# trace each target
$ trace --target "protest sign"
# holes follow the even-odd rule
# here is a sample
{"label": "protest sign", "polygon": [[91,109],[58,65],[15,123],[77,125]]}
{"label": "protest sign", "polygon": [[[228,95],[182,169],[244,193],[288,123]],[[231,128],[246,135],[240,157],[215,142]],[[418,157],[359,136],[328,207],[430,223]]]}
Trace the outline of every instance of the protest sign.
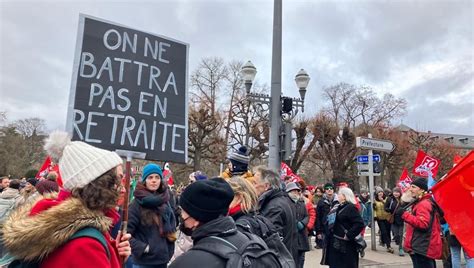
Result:
{"label": "protest sign", "polygon": [[80,140],[103,149],[128,151],[141,153],[146,160],[162,160],[185,163],[187,159],[187,88],[188,44],[161,36],[147,33],[84,15],[80,15],[76,53],[69,104],[67,127],[74,140]]}

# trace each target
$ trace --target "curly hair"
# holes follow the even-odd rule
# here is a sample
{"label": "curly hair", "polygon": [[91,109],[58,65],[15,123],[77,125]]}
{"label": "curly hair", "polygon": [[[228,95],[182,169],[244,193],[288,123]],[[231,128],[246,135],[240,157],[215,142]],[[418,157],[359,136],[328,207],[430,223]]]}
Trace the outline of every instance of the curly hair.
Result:
{"label": "curly hair", "polygon": [[106,209],[115,208],[119,197],[119,193],[118,188],[120,185],[120,180],[116,173],[116,168],[113,168],[100,176],[85,186],[81,188],[76,188],[72,190],[72,196],[82,200],[83,204],[88,208],[92,210],[102,210]]}

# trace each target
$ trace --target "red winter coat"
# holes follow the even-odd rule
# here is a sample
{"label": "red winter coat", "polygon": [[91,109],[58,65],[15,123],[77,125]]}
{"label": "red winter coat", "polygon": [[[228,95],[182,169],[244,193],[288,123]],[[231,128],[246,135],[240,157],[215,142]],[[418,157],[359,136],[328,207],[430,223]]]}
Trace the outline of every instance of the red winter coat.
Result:
{"label": "red winter coat", "polygon": [[110,234],[104,233],[110,254],[110,260],[103,246],[97,239],[87,237],[74,239],[52,253],[41,263],[41,268],[59,268],[63,267],[74,268],[98,267],[105,268],[121,268],[118,256],[115,247],[115,241],[111,239]]}
{"label": "red winter coat", "polygon": [[404,247],[407,252],[413,252],[427,257],[433,259],[440,259],[442,254],[441,228],[440,225],[439,216],[433,205],[431,200],[432,196],[429,194],[421,198],[413,207],[411,213],[407,211],[402,214],[402,218],[406,223],[406,236],[404,244]]}
{"label": "red winter coat", "polygon": [[[81,200],[60,194],[57,200],[40,200],[31,210],[25,207],[14,213],[4,224],[4,246],[16,258],[24,260],[43,258],[40,267],[49,268],[86,268],[90,267],[111,268],[120,268],[120,262],[114,241],[110,236],[108,231],[112,223],[118,220],[118,214],[114,211],[103,212],[90,210],[82,204]],[[109,258],[103,245],[94,238],[84,237],[68,240],[73,234],[85,227],[92,227],[101,231],[105,238],[110,254]],[[22,209],[31,211],[29,213],[23,213]]]}
{"label": "red winter coat", "polygon": [[305,199],[305,203],[309,218],[309,220],[306,227],[307,227],[308,231],[310,231],[311,232],[313,230],[316,218],[316,211],[310,199],[306,198]]}

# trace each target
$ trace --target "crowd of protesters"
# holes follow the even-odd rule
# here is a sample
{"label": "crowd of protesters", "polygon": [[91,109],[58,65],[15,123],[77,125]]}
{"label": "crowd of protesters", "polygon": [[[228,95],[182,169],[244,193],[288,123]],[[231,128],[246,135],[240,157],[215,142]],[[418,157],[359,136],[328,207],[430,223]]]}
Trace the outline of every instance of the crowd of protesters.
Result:
{"label": "crowd of protesters", "polygon": [[[38,267],[123,267],[184,267],[221,267],[242,261],[255,262],[266,267],[304,267],[306,251],[322,250],[321,264],[331,267],[359,267],[359,258],[364,257],[364,247],[358,241],[362,240],[367,228],[378,228],[380,243],[388,253],[395,253],[392,243],[398,246],[397,254],[401,257],[409,255],[415,268],[436,267],[435,260],[442,257],[443,241],[449,241],[450,253],[444,267],[459,267],[462,248],[443,220],[443,214],[432,198],[425,178],[416,178],[409,189],[403,193],[400,188],[388,189],[377,187],[373,193],[363,190],[357,195],[347,184],[335,185],[330,182],[310,188],[303,180],[293,181],[264,166],[249,167],[250,158],[245,147],[229,154],[227,170],[212,179],[200,171],[191,172],[187,185],[178,190],[169,186],[159,165],[152,163],[145,165],[140,177],[133,185],[128,210],[127,233],[121,233],[121,216],[124,194],[122,160],[116,153],[94,147],[83,142],[71,141],[66,133],[54,132],[47,140],[45,150],[58,162],[60,173],[51,172],[39,180],[34,178],[13,179],[2,177],[0,183],[1,264],[16,267],[27,264],[34,264]],[[464,253],[468,268],[474,267],[473,260]],[[58,185],[57,178],[60,174],[63,186]],[[230,257],[237,252],[241,258]],[[371,226],[373,216],[377,226]]]}

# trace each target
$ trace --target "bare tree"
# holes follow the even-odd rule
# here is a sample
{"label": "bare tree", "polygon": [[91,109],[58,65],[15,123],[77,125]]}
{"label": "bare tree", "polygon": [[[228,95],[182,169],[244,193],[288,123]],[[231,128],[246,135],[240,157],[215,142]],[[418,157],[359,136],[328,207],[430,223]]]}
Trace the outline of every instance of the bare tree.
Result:
{"label": "bare tree", "polygon": [[206,159],[215,164],[224,158],[223,153],[225,153],[225,145],[224,141],[220,135],[221,121],[221,117],[219,113],[212,114],[210,110],[207,109],[207,105],[203,103],[200,103],[195,106],[191,105],[189,112],[189,128],[188,132],[189,144],[189,153],[190,157],[193,161],[194,170],[200,170],[203,160]]}
{"label": "bare tree", "polygon": [[23,136],[26,137],[30,137],[34,135],[34,134],[39,135],[45,134],[46,128],[46,124],[44,119],[36,118],[26,118],[28,119],[23,119],[15,121],[13,125],[18,132]]}
{"label": "bare tree", "polygon": [[227,68],[224,63],[223,59],[214,57],[215,58],[206,58],[202,59],[201,63],[191,76],[192,93],[192,99],[201,103],[205,104],[210,111],[213,116],[216,113],[217,109],[216,105],[218,93],[222,90],[223,83],[225,83],[228,76],[228,72]]}
{"label": "bare tree", "polygon": [[364,86],[360,87],[348,84],[343,83],[324,89],[326,101],[326,105],[321,113],[316,116],[313,120],[312,134],[317,141],[314,146],[312,157],[316,159],[322,159],[327,161],[332,170],[332,177],[334,182],[346,181],[350,183],[355,181],[356,176],[354,159],[358,151],[355,146],[355,137],[361,135],[366,135],[378,128],[383,128],[389,126],[392,120],[404,114],[406,107],[406,101],[403,99],[397,99],[393,95],[387,94],[382,98],[378,98],[371,88]]}
{"label": "bare tree", "polygon": [[311,133],[315,131],[313,128],[316,126],[311,122],[311,120],[306,118],[302,118],[295,124],[294,129],[296,136],[296,149],[293,158],[289,161],[288,161],[293,172],[297,173],[304,161],[308,159],[308,157],[316,144],[317,144],[317,137]]}

